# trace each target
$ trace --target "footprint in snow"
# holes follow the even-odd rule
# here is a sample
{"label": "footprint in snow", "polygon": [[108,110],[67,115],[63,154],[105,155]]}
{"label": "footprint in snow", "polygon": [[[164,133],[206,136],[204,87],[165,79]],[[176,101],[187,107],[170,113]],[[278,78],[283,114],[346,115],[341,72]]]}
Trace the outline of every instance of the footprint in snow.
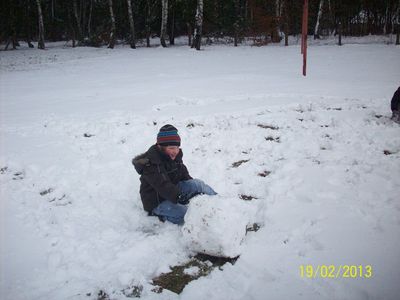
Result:
{"label": "footprint in snow", "polygon": [[58,195],[51,195],[55,190],[52,188],[42,190],[39,194],[42,196],[46,196],[46,198],[49,203],[53,203],[56,206],[66,206],[73,203],[69,200],[69,199],[66,194],[62,193]]}
{"label": "footprint in snow", "polygon": [[10,173],[13,173],[12,175],[12,179],[15,180],[21,180],[25,178],[25,172],[24,170],[15,172],[14,174],[13,171],[8,168],[8,166],[5,166],[0,168],[0,174],[3,175]]}
{"label": "footprint in snow", "polygon": [[83,136],[87,138],[89,138],[95,136],[94,134],[86,133],[84,133]]}
{"label": "footprint in snow", "polygon": [[25,172],[23,171],[19,171],[13,174],[13,178],[11,179],[16,180],[21,180],[25,178]]}

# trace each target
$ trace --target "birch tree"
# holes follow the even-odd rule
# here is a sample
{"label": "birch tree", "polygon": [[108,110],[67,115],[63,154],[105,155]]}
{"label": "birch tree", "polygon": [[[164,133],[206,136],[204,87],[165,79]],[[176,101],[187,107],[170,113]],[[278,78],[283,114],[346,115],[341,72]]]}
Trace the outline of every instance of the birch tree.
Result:
{"label": "birch tree", "polygon": [[44,26],[43,17],[40,0],[36,0],[37,7],[38,11],[39,31],[38,48],[41,49],[45,49],[44,36]]}
{"label": "birch tree", "polygon": [[167,27],[168,13],[168,0],[161,0],[162,4],[162,14],[161,27],[160,40],[162,47],[167,47],[165,40]]}
{"label": "birch tree", "polygon": [[320,39],[319,32],[320,18],[321,20],[322,13],[324,2],[324,0],[320,0],[316,23],[314,31],[314,39]]}
{"label": "birch tree", "polygon": [[136,48],[135,43],[135,33],[133,16],[132,9],[131,0],[127,0],[128,11],[128,15],[130,27],[130,32],[131,30],[129,41],[131,48],[134,49]]}
{"label": "birch tree", "polygon": [[200,50],[201,44],[202,31],[203,19],[203,0],[197,0],[197,6],[195,20],[195,26],[193,43],[192,47],[196,48],[196,50]]}
{"label": "birch tree", "polygon": [[115,45],[115,33],[116,29],[115,22],[115,18],[113,10],[113,4],[112,0],[108,0],[109,6],[110,15],[111,23],[111,29],[110,33],[109,44],[108,48],[109,48],[113,49]]}

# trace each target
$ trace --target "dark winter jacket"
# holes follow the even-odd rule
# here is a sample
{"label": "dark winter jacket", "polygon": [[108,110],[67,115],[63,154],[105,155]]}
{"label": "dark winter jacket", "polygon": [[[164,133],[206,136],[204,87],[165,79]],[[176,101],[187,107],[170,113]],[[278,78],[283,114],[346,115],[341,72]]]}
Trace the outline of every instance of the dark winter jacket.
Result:
{"label": "dark winter jacket", "polygon": [[392,112],[395,111],[400,111],[400,87],[399,87],[396,92],[395,92],[391,101],[391,108]]}
{"label": "dark winter jacket", "polygon": [[180,150],[175,160],[173,160],[159,149],[157,145],[153,145],[144,153],[135,157],[132,162],[136,170],[140,175],[141,186],[140,187],[140,194],[144,209],[149,213],[163,201],[167,199],[175,203],[176,203],[180,197],[177,182],[192,179],[182,161],[183,152]]}

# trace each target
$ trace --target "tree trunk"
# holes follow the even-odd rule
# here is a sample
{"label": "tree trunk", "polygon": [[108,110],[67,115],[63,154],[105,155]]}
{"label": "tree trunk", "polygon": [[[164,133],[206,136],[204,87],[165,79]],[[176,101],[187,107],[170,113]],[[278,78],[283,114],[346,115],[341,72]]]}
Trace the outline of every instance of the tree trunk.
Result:
{"label": "tree trunk", "polygon": [[399,38],[400,32],[400,0],[399,1],[397,6],[396,15],[396,24],[395,26],[397,30],[396,31],[396,40],[395,44],[398,45],[400,45],[400,36]]}
{"label": "tree trunk", "polygon": [[146,47],[150,47],[150,39],[151,29],[150,25],[151,11],[150,0],[147,0],[146,3],[147,3],[146,16],[145,24],[146,34]]}
{"label": "tree trunk", "polygon": [[32,39],[31,28],[30,23],[31,25],[30,18],[30,0],[27,0],[25,3],[26,7],[25,5],[26,10],[25,13],[26,13],[25,20],[26,40],[28,44],[29,48],[34,48],[34,45],[31,43]]}
{"label": "tree trunk", "polygon": [[9,44],[12,43],[12,46],[13,50],[16,50],[16,47],[20,45],[19,44],[17,40],[17,36],[16,23],[18,22],[17,20],[16,13],[17,7],[14,6],[12,2],[9,8],[9,25],[7,30],[8,40],[5,50],[7,50]]}
{"label": "tree trunk", "polygon": [[339,21],[338,28],[338,45],[341,46],[342,46],[342,25],[341,21]]}
{"label": "tree trunk", "polygon": [[188,37],[188,46],[191,46],[192,44],[192,27],[190,23],[188,21],[187,25]]}
{"label": "tree trunk", "polygon": [[175,0],[171,0],[171,7],[172,13],[170,21],[170,32],[169,37],[170,45],[174,45],[175,33]]}
{"label": "tree trunk", "polygon": [[326,1],[328,2],[329,19],[330,26],[331,28],[330,33],[331,35],[335,33],[335,28],[334,23],[335,25],[334,15],[332,9],[331,0]]}
{"label": "tree trunk", "polygon": [[241,0],[234,0],[235,11],[236,19],[234,23],[234,46],[237,47],[238,45],[239,34],[240,20],[241,16],[240,15],[240,5],[239,1]]}
{"label": "tree trunk", "polygon": [[168,13],[168,0],[161,0],[162,4],[162,16],[161,25],[160,40],[162,47],[167,47],[165,40],[167,27]]}
{"label": "tree trunk", "polygon": [[86,35],[86,31],[85,31],[87,27],[86,25],[87,11],[86,13],[87,7],[87,5],[86,0],[80,0],[81,2],[81,20],[82,36],[82,40],[83,42]]}
{"label": "tree trunk", "polygon": [[109,48],[113,49],[115,45],[115,30],[116,32],[115,19],[113,9],[113,4],[112,0],[108,0],[109,6],[110,15],[111,23],[111,29],[110,33],[109,44],[108,48]]}
{"label": "tree trunk", "polygon": [[89,16],[88,19],[87,30],[88,38],[91,39],[91,24],[92,14],[93,4],[93,0],[90,0]]}
{"label": "tree trunk", "polygon": [[44,34],[44,25],[42,12],[40,0],[36,0],[38,12],[39,30],[38,48],[41,49],[45,49]]}
{"label": "tree trunk", "polygon": [[385,35],[387,34],[387,30],[389,19],[389,2],[386,7],[385,17],[384,19],[384,23],[383,34]]}
{"label": "tree trunk", "polygon": [[76,1],[78,0],[73,0],[73,12],[75,20],[76,28],[77,28],[78,40],[78,44],[83,42],[82,29],[81,31],[80,18],[78,12],[77,2]]}
{"label": "tree trunk", "polygon": [[73,19],[74,17],[70,15],[73,15],[73,11],[72,13],[69,7],[67,9],[67,26],[68,24],[67,30],[66,30],[68,34],[68,38],[71,38],[72,42],[72,47],[75,48],[76,46],[76,40],[75,29]]}
{"label": "tree trunk", "polygon": [[127,0],[128,9],[128,13],[130,28],[131,33],[130,36],[129,42],[132,49],[136,49],[135,42],[135,34],[134,23],[132,9],[131,0]]}
{"label": "tree trunk", "polygon": [[288,46],[289,28],[289,24],[288,9],[288,0],[285,0],[284,5],[284,23],[285,41],[285,46]]}
{"label": "tree trunk", "polygon": [[319,32],[319,30],[320,20],[322,16],[322,12],[324,3],[324,0],[320,0],[318,14],[317,13],[317,18],[314,33],[314,39],[320,39]]}
{"label": "tree trunk", "polygon": [[281,13],[280,0],[275,0],[275,21],[274,28],[272,34],[272,38],[271,38],[273,43],[279,43],[281,39],[280,38],[280,21]]}
{"label": "tree trunk", "polygon": [[194,35],[193,46],[191,46],[197,49],[195,50],[200,50],[201,44],[202,33],[203,17],[203,0],[197,0],[197,5],[195,21],[195,26]]}

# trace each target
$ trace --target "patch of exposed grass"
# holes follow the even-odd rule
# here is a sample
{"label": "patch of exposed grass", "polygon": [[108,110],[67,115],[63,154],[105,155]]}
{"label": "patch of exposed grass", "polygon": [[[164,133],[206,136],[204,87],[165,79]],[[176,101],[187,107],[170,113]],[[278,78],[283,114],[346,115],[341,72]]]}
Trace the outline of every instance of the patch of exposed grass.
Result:
{"label": "patch of exposed grass", "polygon": [[[167,289],[175,293],[180,294],[188,283],[199,278],[203,276],[207,276],[211,271],[213,267],[206,263],[198,260],[196,258],[192,258],[190,261],[182,265],[171,267],[171,271],[167,273],[163,273],[157,277],[153,279],[153,284],[163,289]],[[199,271],[195,274],[186,274],[184,270],[192,267],[198,267]]]}
{"label": "patch of exposed grass", "polygon": [[[229,262],[233,265],[239,257],[232,258],[218,257],[212,256],[205,254],[197,254],[196,256],[192,257],[189,261],[182,265],[171,267],[171,271],[167,273],[163,273],[155,278],[153,280],[153,284],[156,286],[152,291],[156,293],[161,293],[163,289],[167,289],[175,293],[180,294],[188,283],[201,277],[209,275],[212,270],[217,267],[222,267],[225,263]],[[198,271],[194,273],[185,273],[186,269],[192,268],[192,267],[196,267]]]}
{"label": "patch of exposed grass", "polygon": [[277,130],[279,129],[279,127],[271,125],[263,124],[257,124],[258,127],[266,129]]}
{"label": "patch of exposed grass", "polygon": [[237,168],[238,167],[242,164],[247,162],[250,160],[239,160],[241,161],[234,162],[232,165],[233,168]]}
{"label": "patch of exposed grass", "polygon": [[275,142],[280,143],[280,137],[276,137],[268,136],[269,137],[265,137],[266,142],[267,141],[271,141]]}
{"label": "patch of exposed grass", "polygon": [[257,197],[250,195],[241,194],[240,193],[239,198],[246,201],[250,201],[254,199],[258,199]]}
{"label": "patch of exposed grass", "polygon": [[110,299],[109,295],[105,292],[106,291],[100,290],[97,295],[97,300],[110,300]]}

